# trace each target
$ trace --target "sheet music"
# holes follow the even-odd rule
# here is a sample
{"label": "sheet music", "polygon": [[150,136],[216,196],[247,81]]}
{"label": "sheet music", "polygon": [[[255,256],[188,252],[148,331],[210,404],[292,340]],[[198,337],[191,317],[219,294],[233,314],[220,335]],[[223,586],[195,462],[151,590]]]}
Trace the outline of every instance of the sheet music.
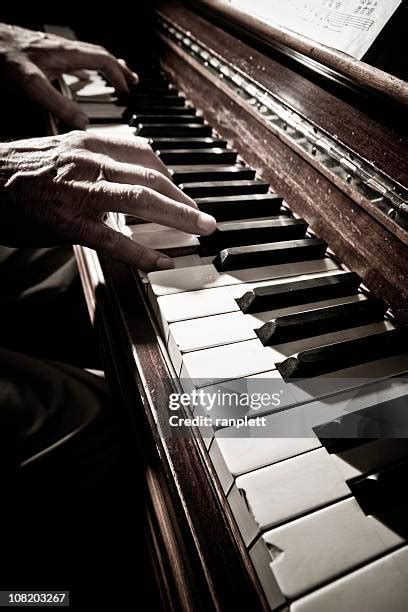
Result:
{"label": "sheet music", "polygon": [[260,19],[273,25],[279,25],[360,59],[370,47],[384,26],[397,8],[401,4],[401,0],[230,0],[230,4]]}

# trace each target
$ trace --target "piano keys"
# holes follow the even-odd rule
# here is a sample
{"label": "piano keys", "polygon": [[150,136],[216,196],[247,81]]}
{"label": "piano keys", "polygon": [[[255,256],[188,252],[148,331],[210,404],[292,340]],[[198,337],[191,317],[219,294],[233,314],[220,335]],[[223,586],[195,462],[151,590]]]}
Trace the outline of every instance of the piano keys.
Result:
{"label": "piano keys", "polygon": [[[174,257],[175,269],[139,275],[139,283],[161,337],[160,342],[177,383],[189,395],[202,391],[205,397],[216,396],[211,412],[215,425],[201,429],[206,450],[271,609],[287,606],[294,612],[358,609],[363,588],[369,610],[406,609],[408,598],[404,580],[408,565],[407,536],[403,518],[407,506],[396,489],[408,471],[407,429],[402,407],[408,405],[408,360],[406,328],[387,313],[387,304],[369,291],[359,275],[344,264],[322,235],[312,230],[302,216],[292,212],[278,186],[271,185],[253,165],[245,162],[245,150],[217,132],[181,91],[161,73],[155,86],[144,80],[133,90],[122,124],[113,113],[112,124],[90,125],[91,132],[145,136],[170,170],[174,182],[197,203],[200,209],[216,217],[218,227],[213,235],[203,238],[151,223],[134,223],[128,218],[128,227],[133,239]],[[265,420],[263,431],[239,431],[227,421],[254,415],[254,411],[238,402],[225,407],[222,403],[223,392],[243,396],[276,389],[284,391],[277,405],[270,403],[256,410],[256,416]],[[205,405],[191,405],[191,416],[209,413]],[[393,502],[386,508],[378,501],[385,490]],[[380,418],[386,411],[398,426],[384,425]]]}

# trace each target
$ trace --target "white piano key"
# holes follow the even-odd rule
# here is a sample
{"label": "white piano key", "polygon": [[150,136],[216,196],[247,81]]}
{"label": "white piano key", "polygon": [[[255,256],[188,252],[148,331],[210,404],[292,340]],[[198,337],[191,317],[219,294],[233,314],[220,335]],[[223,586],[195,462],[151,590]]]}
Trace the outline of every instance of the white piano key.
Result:
{"label": "white piano key", "polygon": [[75,95],[80,102],[85,101],[111,100],[115,93],[115,89],[107,84],[102,79],[98,79],[90,82],[85,85],[80,89],[75,92]]}
{"label": "white piano key", "polygon": [[270,266],[234,271],[227,273],[219,273],[211,263],[206,265],[151,272],[149,278],[152,294],[157,297],[170,294],[216,287],[234,285],[266,280],[270,280],[339,269],[338,264],[329,258]]}
{"label": "white piano key", "polygon": [[[272,318],[293,312],[300,312],[317,309],[326,306],[358,301],[367,299],[363,294],[343,298],[337,298],[330,300],[283,309],[250,315],[244,315],[241,311],[233,313],[219,314],[203,318],[193,318],[171,324],[169,331],[168,348],[171,358],[179,361],[185,353],[257,338],[254,330]],[[323,342],[330,335],[315,337],[318,343]],[[315,344],[311,338],[311,344]]]}
{"label": "white piano key", "polygon": [[174,323],[169,326],[168,347],[168,351],[177,371],[179,371],[182,359],[185,353],[193,351],[257,338],[250,321],[242,312],[238,311],[225,314]]}
{"label": "white piano key", "polygon": [[86,113],[89,118],[97,120],[100,119],[113,120],[117,119],[121,119],[123,114],[125,110],[125,106],[119,106],[112,103],[86,102],[81,102],[81,110]]}
{"label": "white piano key", "polygon": [[[166,296],[179,294],[179,292],[166,292],[161,285],[152,285],[151,281],[152,275],[167,277],[167,271],[160,272],[148,273],[149,284],[148,295],[154,311],[158,310],[157,298]],[[234,286],[225,286],[225,289],[230,293],[234,300],[241,296],[247,291],[256,286],[260,286],[264,284],[276,284],[284,282],[289,282],[296,279],[284,279],[280,278],[262,282],[249,284],[241,284]],[[188,274],[194,275],[194,269],[188,272],[182,268],[178,270],[170,270],[173,281],[177,282],[178,277],[181,284],[188,276]],[[254,329],[264,322],[263,316],[260,312],[254,315],[246,315],[249,317],[255,317],[254,322]],[[313,278],[316,276],[329,275],[333,272],[322,272],[317,274],[303,275],[299,278]],[[214,315],[226,313],[222,302],[218,311],[215,308],[212,313]],[[193,310],[190,316],[177,319],[180,320],[193,319],[203,315],[195,314]],[[276,316],[281,312],[285,314],[287,309],[283,309],[278,311],[268,311]],[[182,291],[187,295],[191,295],[192,292]],[[309,304],[306,309],[312,308],[314,304]],[[299,307],[292,307],[297,309],[294,311],[297,312]],[[187,257],[195,257],[194,255]],[[203,296],[210,294],[202,294]],[[153,227],[152,231],[155,231]],[[330,303],[336,303],[331,301]],[[260,321],[258,322],[258,316]]]}
{"label": "white piano key", "polygon": [[[237,430],[231,427],[220,430],[215,434],[221,452],[231,473],[238,475],[287,459],[322,445],[313,431],[313,427],[359,410],[402,396],[408,395],[408,378],[402,379],[400,377],[383,381],[374,381],[361,388],[324,399],[277,412],[265,416],[265,427]],[[265,414],[263,410],[252,411],[251,416]]]}
{"label": "white piano key", "polygon": [[[406,376],[408,371],[408,353],[355,366],[313,378],[296,381],[296,383],[287,383],[282,378],[277,370],[270,370],[243,378],[226,380],[217,383],[203,386],[201,379],[196,386],[192,380],[182,379],[182,385],[186,392],[190,393],[199,386],[202,393],[212,395],[225,393],[238,396],[244,394],[249,397],[266,393],[271,397],[274,393],[279,393],[279,403],[268,405],[259,409],[257,415],[269,414],[300,405],[323,399],[327,402],[329,397],[353,390],[360,392],[363,387],[368,387],[374,384],[380,385],[392,377]],[[215,403],[211,413],[217,417],[230,417],[233,409],[235,417],[253,416],[247,405],[228,404],[226,408]],[[294,435],[301,437],[304,435],[299,428],[293,428]],[[228,423],[224,424],[220,423],[218,427],[228,427]]]}
{"label": "white piano key", "polygon": [[258,313],[254,315],[245,315],[241,312],[229,313],[180,321],[170,325],[168,336],[168,351],[176,370],[180,372],[180,365],[184,354],[196,350],[201,350],[214,347],[257,338],[254,330],[262,325],[266,321],[286,313],[286,311],[296,308],[298,312],[315,309],[324,306],[367,299],[362,294],[358,296],[352,296],[348,298],[337,298],[323,302],[262,313]]}
{"label": "white piano key", "polygon": [[217,381],[243,377],[273,369],[274,365],[271,355],[258,339],[254,339],[204,350],[191,352],[184,355],[180,379],[190,379],[192,384],[196,387],[209,385]]}
{"label": "white piano key", "polygon": [[206,317],[219,312],[229,312],[240,311],[236,302],[224,287],[167,295],[158,298],[157,303],[157,317],[164,333],[166,339],[168,335],[168,325],[173,322],[201,317]]}
{"label": "white piano key", "polygon": [[387,609],[391,612],[406,612],[408,608],[408,591],[407,587],[408,575],[408,548],[404,547],[369,564],[306,596],[291,604],[290,612],[383,612]]}
{"label": "white piano key", "polygon": [[62,77],[62,79],[67,86],[70,87],[80,82],[80,80],[77,76],[69,74],[63,74]]}
{"label": "white piano key", "polygon": [[287,521],[352,494],[346,481],[402,460],[408,457],[408,439],[396,439],[386,440],[379,439],[335,455],[329,455],[323,447],[241,476],[237,480],[237,486],[245,491],[249,505],[257,522],[263,530]]}
{"label": "white piano key", "polygon": [[235,519],[245,544],[248,548],[252,543],[259,534],[259,529],[242,496],[235,484],[228,493],[227,500]]}
{"label": "white piano key", "polygon": [[237,480],[237,487],[244,490],[250,507],[254,515],[256,521],[263,530],[292,519],[300,515],[350,495],[350,490],[344,479],[342,474],[325,449],[319,448],[304,454],[241,476]]}
{"label": "white piano key", "polygon": [[274,610],[283,606],[286,602],[270,569],[271,556],[263,539],[259,538],[249,550],[249,555],[254,566],[256,572],[265,594],[271,609]]}
{"label": "white piano key", "polygon": [[[212,348],[185,353],[183,357],[183,365],[181,371],[181,378],[191,378],[194,384],[200,385],[200,380],[205,379],[207,385],[213,382],[230,379],[236,379],[276,369],[276,364],[282,361],[291,355],[303,350],[349,339],[367,336],[394,328],[390,322],[385,321],[379,323],[367,325],[304,339],[304,340],[282,344],[274,347],[264,347],[258,339],[245,341]],[[168,297],[158,299],[168,299]],[[191,292],[192,295],[197,292]]]}
{"label": "white piano key", "polygon": [[87,128],[87,132],[91,132],[104,137],[124,137],[135,138],[135,130],[128,125],[124,124],[90,124]]}
{"label": "white piano key", "polygon": [[157,250],[162,250],[174,248],[179,248],[192,247],[198,248],[200,243],[196,235],[189,234],[173,228],[164,228],[166,229],[159,232],[155,231],[146,231],[142,232],[132,231],[132,239],[144,246]]}
{"label": "white piano key", "polygon": [[218,446],[217,441],[213,439],[209,452],[209,456],[215,470],[217,474],[222,487],[224,492],[227,493],[230,489],[233,484],[234,479],[227,466]]}
{"label": "white piano key", "polygon": [[237,476],[252,470],[260,468],[320,447],[321,445],[319,441],[316,437],[286,437],[282,438],[276,437],[258,437],[254,438],[240,437],[235,433],[235,438],[224,438],[223,433],[226,429],[222,429],[219,435],[215,434],[221,452],[231,473]]}
{"label": "white piano key", "polygon": [[365,515],[355,498],[349,498],[265,533],[263,537],[271,552],[270,568],[283,594],[289,598],[295,598],[327,581],[332,580],[341,574],[384,553],[403,542],[403,538],[373,516]]}
{"label": "white piano key", "polygon": [[[207,450],[209,449],[214,437],[214,431],[211,426],[206,424],[204,420],[200,420],[197,426]],[[191,406],[190,407],[191,412],[193,417],[203,417],[207,416],[203,407],[198,404],[195,408],[193,415],[193,410]]]}

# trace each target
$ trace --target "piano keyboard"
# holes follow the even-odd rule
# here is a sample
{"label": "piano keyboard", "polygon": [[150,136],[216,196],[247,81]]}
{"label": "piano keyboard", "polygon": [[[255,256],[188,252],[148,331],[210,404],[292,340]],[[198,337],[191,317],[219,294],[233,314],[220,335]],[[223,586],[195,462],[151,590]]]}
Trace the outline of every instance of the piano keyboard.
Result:
{"label": "piano keyboard", "polygon": [[[248,427],[240,438],[233,427],[201,428],[208,451],[272,610],[287,603],[293,612],[344,612],[364,610],[401,612],[408,609],[408,558],[405,486],[408,469],[407,415],[408,373],[407,329],[397,328],[385,314],[384,305],[361,286],[359,277],[345,268],[327,249],[325,242],[312,234],[305,221],[294,216],[283,200],[228,144],[157,69],[149,73],[133,91],[125,111],[110,98],[107,102],[99,80],[76,95],[91,116],[89,131],[102,135],[145,136],[182,190],[195,199],[199,208],[217,217],[216,233],[206,237],[194,236],[156,224],[128,218],[128,230],[136,241],[174,257],[175,269],[139,275],[175,372],[185,392],[201,389],[208,393],[221,390],[251,393],[260,390],[260,383],[284,390],[279,406],[261,407],[255,415],[266,419],[261,434]],[[215,404],[211,417],[254,417],[246,406],[223,407]],[[192,416],[206,414],[202,405],[192,406]]]}

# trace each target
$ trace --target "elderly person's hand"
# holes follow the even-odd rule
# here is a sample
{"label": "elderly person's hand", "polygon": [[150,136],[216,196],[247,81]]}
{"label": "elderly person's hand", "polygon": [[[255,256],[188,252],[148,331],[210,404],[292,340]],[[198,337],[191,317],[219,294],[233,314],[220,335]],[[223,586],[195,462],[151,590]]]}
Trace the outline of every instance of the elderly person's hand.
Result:
{"label": "elderly person's hand", "polygon": [[11,92],[23,95],[50,111],[56,116],[74,128],[83,129],[87,123],[87,117],[76,103],[63,97],[49,82],[64,73],[76,73],[84,69],[93,69],[103,73],[107,80],[120,92],[128,92],[128,85],[137,82],[138,78],[126,65],[124,61],[117,59],[101,46],[70,40],[57,36],[0,23],[0,79],[5,87]]}
{"label": "elderly person's hand", "polygon": [[146,271],[173,267],[172,259],[158,252],[140,245],[105,225],[102,220],[106,212],[111,211],[125,213],[195,234],[210,234],[215,228],[215,218],[199,211],[193,201],[173,184],[167,175],[167,170],[143,138],[128,140],[103,138],[87,132],[75,131],[61,136],[24,140],[0,144],[0,243],[11,246],[40,247],[62,244],[79,244],[87,246]]}

